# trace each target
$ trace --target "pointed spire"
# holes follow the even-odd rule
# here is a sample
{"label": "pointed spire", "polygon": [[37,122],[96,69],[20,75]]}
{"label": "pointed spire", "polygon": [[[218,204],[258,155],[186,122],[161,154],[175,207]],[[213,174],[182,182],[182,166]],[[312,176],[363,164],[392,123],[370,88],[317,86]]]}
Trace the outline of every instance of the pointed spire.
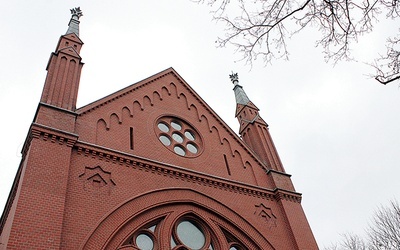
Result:
{"label": "pointed spire", "polygon": [[231,75],[229,75],[229,76],[231,80],[234,85],[234,90],[233,88],[235,95],[236,103],[239,104],[245,105],[249,103],[250,101],[246,94],[241,85],[239,85],[238,74],[239,73],[233,73],[233,71]]}
{"label": "pointed spire", "polygon": [[81,10],[80,7],[77,7],[70,10],[72,15],[71,19],[68,26],[69,26],[67,31],[66,34],[68,34],[75,33],[79,38],[79,22],[80,24],[79,18],[83,15]]}
{"label": "pointed spire", "polygon": [[259,114],[259,110],[249,99],[243,89],[239,84],[238,75],[237,73],[233,73],[229,76],[234,86],[234,91],[237,105],[236,106],[236,116],[240,124],[239,133],[243,140],[254,152],[267,167],[267,168],[282,172],[285,172],[268,130],[268,124],[263,120]]}

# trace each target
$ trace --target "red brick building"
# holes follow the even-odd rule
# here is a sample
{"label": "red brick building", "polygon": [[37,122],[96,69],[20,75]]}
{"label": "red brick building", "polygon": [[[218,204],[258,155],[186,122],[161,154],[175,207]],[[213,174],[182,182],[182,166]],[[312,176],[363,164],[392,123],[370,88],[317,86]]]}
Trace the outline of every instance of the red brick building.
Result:
{"label": "red brick building", "polygon": [[0,249],[210,249],[219,250],[232,249],[318,249],[301,205],[301,194],[295,191],[289,175],[285,172],[268,130],[268,125],[261,117],[258,109],[249,99],[238,81],[237,74],[231,74],[236,100],[236,115],[240,124],[240,137],[235,134],[174,69],[170,68],[83,107],[77,109],[76,104],[80,75],[83,64],[79,53],[83,44],[79,36],[79,19],[81,13],[78,7],[73,12],[67,33],[60,38],[56,51],[52,54],[47,67],[48,72],[38,109],[28,133],[22,153],[22,160],[0,222]]}

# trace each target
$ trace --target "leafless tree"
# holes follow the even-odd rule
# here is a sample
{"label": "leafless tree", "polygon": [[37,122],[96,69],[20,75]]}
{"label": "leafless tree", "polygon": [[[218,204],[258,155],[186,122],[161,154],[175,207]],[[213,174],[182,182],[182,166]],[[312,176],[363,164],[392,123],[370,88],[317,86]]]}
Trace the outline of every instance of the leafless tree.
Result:
{"label": "leafless tree", "polygon": [[343,239],[342,242],[338,243],[335,244],[329,247],[326,247],[325,250],[366,250],[368,249],[365,242],[364,241],[360,236],[353,234],[348,233],[343,235],[342,234]]}
{"label": "leafless tree", "polygon": [[372,223],[367,230],[369,242],[372,250],[385,249],[400,249],[400,207],[397,201],[392,201],[389,207],[381,207],[375,214],[373,218]]}
{"label": "leafless tree", "polygon": [[398,201],[391,201],[390,205],[386,207],[382,206],[375,212],[370,224],[366,230],[366,237],[364,238],[354,234],[344,234],[341,242],[325,248],[325,250],[392,250],[396,250],[400,249],[400,207]]}
{"label": "leafless tree", "polygon": [[[242,55],[244,60],[250,64],[260,57],[267,63],[276,58],[288,59],[287,38],[311,26],[318,28],[320,36],[316,43],[323,48],[326,60],[338,61],[351,59],[350,48],[353,42],[357,41],[359,36],[372,31],[378,18],[382,17],[381,13],[385,14],[387,18],[399,19],[400,15],[399,0],[193,0],[193,1],[210,4],[213,8],[214,18],[226,24],[226,34],[217,40],[219,46],[233,45]],[[372,64],[377,70],[375,77],[378,81],[384,84],[400,79],[399,69],[400,39],[397,30],[393,32],[398,36],[387,40],[387,55],[381,56]]]}

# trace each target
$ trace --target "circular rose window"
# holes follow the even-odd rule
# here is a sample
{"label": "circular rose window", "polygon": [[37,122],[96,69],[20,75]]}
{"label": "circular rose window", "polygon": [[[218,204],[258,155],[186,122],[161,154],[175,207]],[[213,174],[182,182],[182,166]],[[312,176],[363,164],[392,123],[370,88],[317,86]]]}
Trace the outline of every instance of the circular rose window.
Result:
{"label": "circular rose window", "polygon": [[181,156],[188,157],[195,157],[201,153],[203,144],[201,138],[196,130],[190,125],[186,122],[181,119],[174,117],[168,116],[157,119],[156,126],[155,130],[157,135],[160,142],[171,151]]}

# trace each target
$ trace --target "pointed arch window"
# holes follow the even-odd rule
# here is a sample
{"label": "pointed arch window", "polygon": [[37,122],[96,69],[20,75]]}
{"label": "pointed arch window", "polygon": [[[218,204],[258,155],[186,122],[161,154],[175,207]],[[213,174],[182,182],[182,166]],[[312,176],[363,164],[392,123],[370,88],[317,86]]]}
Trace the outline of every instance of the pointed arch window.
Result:
{"label": "pointed arch window", "polygon": [[[94,230],[84,245],[83,249],[133,249],[138,250],[142,249],[161,250],[167,249],[174,250],[189,250],[193,249],[208,250],[270,250],[275,249],[263,234],[241,216],[221,203],[199,192],[184,188],[173,188],[148,193],[134,198],[124,203],[108,215]],[[187,231],[192,236],[188,239]]]}
{"label": "pointed arch window", "polygon": [[186,214],[173,218],[164,218],[148,223],[129,235],[124,241],[118,249],[120,250],[124,249],[147,250],[160,250],[168,246],[173,250],[223,250],[227,249],[232,250],[244,250],[243,244],[233,236],[225,230],[216,225],[210,226],[202,219],[192,214]]}

